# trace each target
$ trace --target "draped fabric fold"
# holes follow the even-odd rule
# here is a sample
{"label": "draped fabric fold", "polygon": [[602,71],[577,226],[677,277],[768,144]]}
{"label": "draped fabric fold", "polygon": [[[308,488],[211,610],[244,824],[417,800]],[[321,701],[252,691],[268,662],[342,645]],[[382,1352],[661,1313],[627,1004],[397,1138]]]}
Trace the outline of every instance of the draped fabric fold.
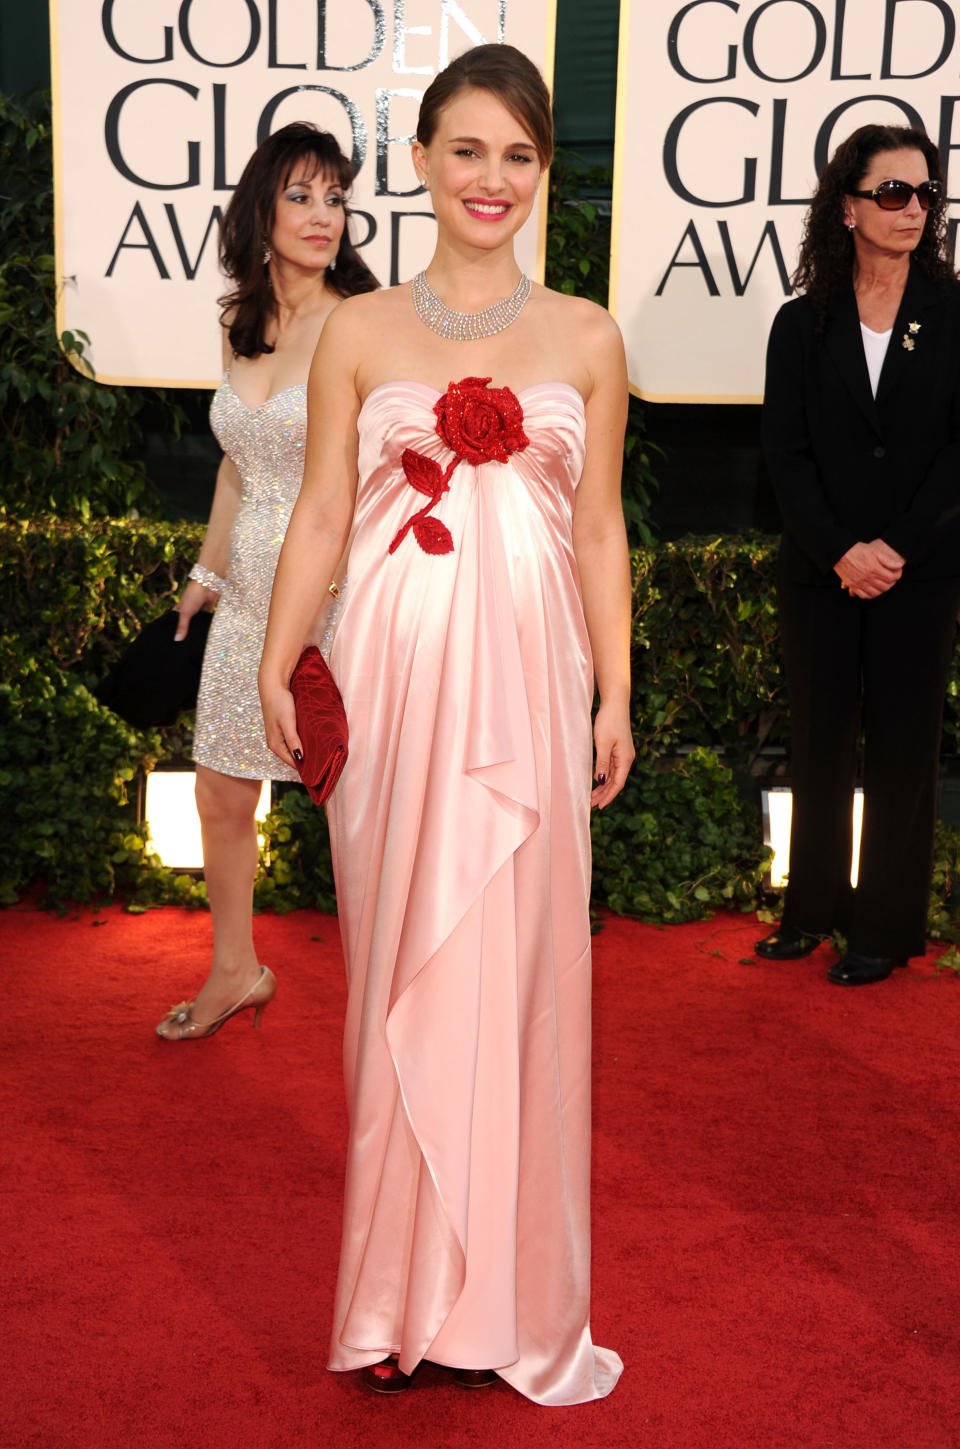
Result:
{"label": "draped fabric fold", "polygon": [[361,413],[360,477],[348,591],[329,660],[347,709],[352,752],[328,809],[349,988],[344,1053],[350,1131],[342,1247],[330,1367],[350,1370],[396,1351],[406,1372],[423,1357],[458,1367],[495,1368],[528,1397],[544,1403],[574,1403],[610,1392],[621,1368],[617,1355],[592,1347],[589,1330],[590,937],[588,911],[592,669],[571,539],[574,496],[583,461],[584,421],[581,397],[566,384],[541,384],[520,394],[529,446],[502,463],[458,464],[434,512],[454,540],[451,553],[426,554],[410,533],[389,553],[415,499],[399,461],[406,447],[445,466],[450,455],[434,431],[433,388],[398,381],[373,389]]}

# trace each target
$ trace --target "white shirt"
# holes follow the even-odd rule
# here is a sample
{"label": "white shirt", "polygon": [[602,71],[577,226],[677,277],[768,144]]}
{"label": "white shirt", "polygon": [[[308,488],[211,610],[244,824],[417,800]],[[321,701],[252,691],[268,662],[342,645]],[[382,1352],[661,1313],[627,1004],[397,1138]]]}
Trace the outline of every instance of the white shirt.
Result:
{"label": "white shirt", "polygon": [[892,327],[884,332],[880,333],[873,331],[861,322],[860,325],[871,388],[875,398],[885,356],[892,333]]}

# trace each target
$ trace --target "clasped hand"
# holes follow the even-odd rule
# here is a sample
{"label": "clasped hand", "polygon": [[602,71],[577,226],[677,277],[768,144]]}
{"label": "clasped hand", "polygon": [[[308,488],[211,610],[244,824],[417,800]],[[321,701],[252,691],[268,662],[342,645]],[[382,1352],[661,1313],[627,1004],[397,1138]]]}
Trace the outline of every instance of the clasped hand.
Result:
{"label": "clasped hand", "polygon": [[881,539],[877,538],[870,542],[858,542],[851,547],[834,566],[844,589],[848,590],[851,596],[866,599],[876,598],[889,590],[900,579],[906,560]]}

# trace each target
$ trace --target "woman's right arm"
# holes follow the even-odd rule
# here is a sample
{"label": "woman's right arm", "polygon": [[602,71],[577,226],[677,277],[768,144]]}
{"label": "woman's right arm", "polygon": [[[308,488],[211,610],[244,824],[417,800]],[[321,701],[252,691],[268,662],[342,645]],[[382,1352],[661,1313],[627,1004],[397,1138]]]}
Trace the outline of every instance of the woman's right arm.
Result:
{"label": "woman's right arm", "polygon": [[[225,579],[228,563],[230,538],[242,491],[242,484],[236,466],[224,455],[218,469],[213,500],[204,539],[196,563],[209,570],[220,579]],[[180,616],[174,640],[179,641],[186,636],[193,616],[202,609],[215,607],[220,591],[209,587],[190,579],[176,608]],[[221,346],[224,375],[228,372],[232,356],[229,338],[229,315],[221,322]]]}
{"label": "woman's right arm", "polygon": [[357,391],[356,368],[358,333],[349,303],[344,303],[327,319],[310,370],[307,401],[308,423],[303,482],[285,537],[276,573],[259,676],[259,686],[268,746],[285,763],[294,767],[293,751],[301,749],[288,681],[346,546],[352,522],[357,483],[359,397]]}
{"label": "woman's right arm", "polygon": [[856,535],[839,524],[823,490],[808,423],[807,404],[807,369],[813,365],[809,335],[812,324],[797,301],[783,305],[774,319],[768,342],[764,396],[761,420],[763,452],[786,530],[825,575],[857,540]]}
{"label": "woman's right arm", "polygon": [[[241,481],[235,465],[224,455],[218,470],[213,501],[204,539],[196,562],[222,579],[226,576],[231,533],[241,494]],[[191,579],[187,585],[177,606],[180,617],[175,636],[178,641],[186,636],[193,615],[202,609],[215,605],[219,596],[219,592]]]}

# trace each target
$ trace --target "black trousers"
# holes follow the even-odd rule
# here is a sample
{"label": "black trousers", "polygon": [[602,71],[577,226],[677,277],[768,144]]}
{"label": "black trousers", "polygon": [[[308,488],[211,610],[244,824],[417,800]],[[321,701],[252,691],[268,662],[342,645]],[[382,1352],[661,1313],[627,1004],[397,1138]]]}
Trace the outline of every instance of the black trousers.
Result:
{"label": "black trousers", "polygon": [[[781,630],[791,714],[793,802],[789,875],[783,919],[786,926],[813,934],[843,933],[851,950],[870,956],[904,957],[923,954],[931,874],[943,701],[955,632],[960,579],[903,580],[876,600],[857,600],[837,588],[799,585],[781,576],[778,586]],[[861,732],[863,739],[864,812],[857,889],[851,889],[852,805]]]}

